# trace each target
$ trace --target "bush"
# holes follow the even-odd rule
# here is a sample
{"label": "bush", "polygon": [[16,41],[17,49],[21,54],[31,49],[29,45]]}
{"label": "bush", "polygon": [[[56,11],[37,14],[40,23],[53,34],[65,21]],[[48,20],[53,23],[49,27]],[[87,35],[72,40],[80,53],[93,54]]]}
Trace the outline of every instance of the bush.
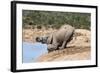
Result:
{"label": "bush", "polygon": [[90,28],[91,20],[91,14],[89,13],[82,13],[68,12],[63,12],[49,11],[43,11],[29,10],[23,10],[22,16],[23,20],[23,27],[24,29],[25,25],[29,25],[28,24],[33,26],[37,25],[37,28],[40,29],[43,27],[41,26],[45,26],[46,28],[50,28],[48,27],[49,25],[52,26],[52,27],[57,29],[64,24],[66,24],[66,23],[71,25],[75,27],[75,28],[79,28],[88,29]]}

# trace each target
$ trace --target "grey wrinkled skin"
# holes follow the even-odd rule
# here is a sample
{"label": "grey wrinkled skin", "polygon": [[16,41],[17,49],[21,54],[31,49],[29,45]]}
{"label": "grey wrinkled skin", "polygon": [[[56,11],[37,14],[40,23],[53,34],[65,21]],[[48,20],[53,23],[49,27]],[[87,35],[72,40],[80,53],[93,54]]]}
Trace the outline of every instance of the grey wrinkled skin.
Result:
{"label": "grey wrinkled skin", "polygon": [[37,42],[41,42],[42,43],[47,44],[48,53],[49,52],[56,50],[62,49],[66,48],[67,43],[70,41],[71,41],[72,38],[75,30],[75,28],[69,25],[63,25],[58,31],[53,33],[48,36],[44,36],[38,37],[36,39]]}

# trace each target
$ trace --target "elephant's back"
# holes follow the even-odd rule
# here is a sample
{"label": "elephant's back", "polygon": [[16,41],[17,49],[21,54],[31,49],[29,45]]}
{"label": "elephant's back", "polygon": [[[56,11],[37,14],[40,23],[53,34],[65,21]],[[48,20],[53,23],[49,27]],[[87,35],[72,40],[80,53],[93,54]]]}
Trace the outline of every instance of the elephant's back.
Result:
{"label": "elephant's back", "polygon": [[70,25],[63,25],[57,32],[58,36],[63,35],[65,35],[67,33],[71,33],[76,29]]}
{"label": "elephant's back", "polygon": [[66,32],[66,30],[70,31],[71,30],[75,30],[73,29],[75,28],[70,25],[65,25],[61,26],[60,30],[65,30]]}
{"label": "elephant's back", "polygon": [[75,28],[69,25],[65,25],[63,26],[54,34],[56,38],[59,42],[65,40],[65,35],[69,36],[70,35],[74,32],[75,29],[73,29]]}

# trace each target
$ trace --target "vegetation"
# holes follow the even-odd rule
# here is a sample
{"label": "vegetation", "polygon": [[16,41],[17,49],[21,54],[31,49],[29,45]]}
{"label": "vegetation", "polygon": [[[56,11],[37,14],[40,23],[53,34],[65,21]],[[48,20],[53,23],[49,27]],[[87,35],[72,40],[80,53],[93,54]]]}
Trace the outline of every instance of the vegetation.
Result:
{"label": "vegetation", "polygon": [[23,28],[24,28],[29,25],[30,26],[34,27],[33,28],[33,30],[36,25],[37,27],[37,28],[41,29],[43,25],[44,26],[47,28],[51,27],[52,28],[58,28],[62,25],[64,24],[68,24],[74,26],[76,28],[81,28],[90,29],[91,19],[91,14],[89,13],[81,13],[69,12],[65,12],[51,11],[43,11],[29,10],[23,10],[22,17],[23,24]]}

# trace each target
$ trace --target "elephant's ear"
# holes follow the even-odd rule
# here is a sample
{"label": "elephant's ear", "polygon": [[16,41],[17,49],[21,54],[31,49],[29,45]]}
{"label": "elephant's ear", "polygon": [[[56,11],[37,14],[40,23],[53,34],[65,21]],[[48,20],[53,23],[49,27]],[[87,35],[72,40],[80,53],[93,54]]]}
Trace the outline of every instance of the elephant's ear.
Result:
{"label": "elephant's ear", "polygon": [[51,34],[49,37],[48,35],[47,44],[52,44],[53,39],[53,35]]}

